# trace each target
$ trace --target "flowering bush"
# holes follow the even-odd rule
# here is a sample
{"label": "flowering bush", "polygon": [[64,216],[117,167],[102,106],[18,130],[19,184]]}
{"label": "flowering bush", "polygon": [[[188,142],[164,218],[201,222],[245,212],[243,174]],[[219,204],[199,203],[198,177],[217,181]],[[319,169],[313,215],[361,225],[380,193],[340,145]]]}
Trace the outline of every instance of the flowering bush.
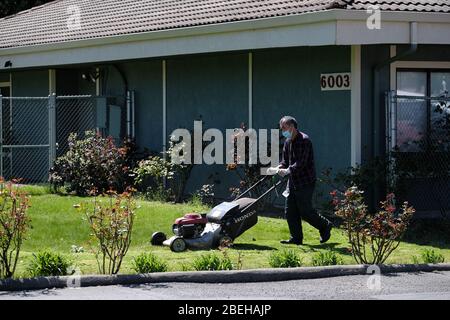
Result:
{"label": "flowering bush", "polygon": [[400,213],[395,205],[395,194],[388,194],[386,201],[381,202],[381,210],[373,215],[369,213],[363,199],[363,192],[356,187],[350,187],[343,195],[342,200],[337,190],[331,193],[337,216],[343,220],[343,226],[347,233],[349,241],[352,247],[352,252],[357,263],[366,264],[380,264],[384,263],[394,250],[398,248],[401,238],[404,234],[415,211],[407,202],[403,203]]}
{"label": "flowering bush", "polygon": [[99,270],[102,274],[117,274],[120,270],[123,259],[127,253],[131,244],[132,231],[134,222],[136,205],[132,195],[133,189],[120,194],[110,191],[107,196],[98,197],[94,197],[92,203],[86,202],[76,207],[83,211],[89,223],[93,238],[97,243],[97,248],[93,249],[97,259]]}
{"label": "flowering bush", "polygon": [[55,190],[65,186],[68,192],[75,192],[77,195],[84,196],[88,195],[91,190],[95,189],[102,193],[106,192],[111,188],[115,190],[122,191],[126,189],[129,178],[130,169],[127,164],[127,159],[128,149],[116,147],[112,138],[105,138],[93,131],[87,131],[84,140],[78,140],[77,134],[71,134],[69,138],[69,151],[63,156],[56,160],[54,166],[50,172],[50,182]]}
{"label": "flowering bush", "polygon": [[3,178],[0,178],[0,278],[10,278],[14,275],[16,268],[22,244],[25,237],[26,233],[30,227],[30,220],[27,214],[29,206],[29,198],[27,194],[14,186],[11,182],[5,184]]}

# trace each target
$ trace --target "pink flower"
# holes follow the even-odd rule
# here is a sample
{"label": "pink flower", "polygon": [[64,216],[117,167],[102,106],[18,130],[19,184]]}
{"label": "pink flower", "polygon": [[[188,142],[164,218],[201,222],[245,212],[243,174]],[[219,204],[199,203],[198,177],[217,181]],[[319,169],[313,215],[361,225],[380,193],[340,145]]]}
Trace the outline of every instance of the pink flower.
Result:
{"label": "pink flower", "polygon": [[395,206],[391,205],[389,205],[386,209],[386,211],[390,213],[394,213],[396,210]]}

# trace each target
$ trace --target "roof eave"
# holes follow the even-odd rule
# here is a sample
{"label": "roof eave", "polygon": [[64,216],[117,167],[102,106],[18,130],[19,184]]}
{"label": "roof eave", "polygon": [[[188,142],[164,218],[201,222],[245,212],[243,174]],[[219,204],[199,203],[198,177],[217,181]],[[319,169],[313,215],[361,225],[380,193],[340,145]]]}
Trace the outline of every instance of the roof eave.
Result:
{"label": "roof eave", "polygon": [[[260,29],[281,27],[285,26],[330,21],[357,21],[366,20],[370,14],[364,10],[331,9],[323,11],[305,13],[296,15],[258,19],[209,25],[205,25],[174,29],[146,32],[80,40],[47,44],[28,46],[0,49],[0,56],[36,52],[55,50],[87,47],[101,45],[150,40],[181,37],[226,32],[236,32],[254,29]],[[402,12],[383,11],[382,14],[382,21],[389,22],[398,21],[409,22],[407,21],[421,22],[450,23],[450,15],[446,13]]]}
{"label": "roof eave", "polygon": [[163,30],[121,35],[79,40],[46,44],[0,49],[0,56],[36,52],[95,46],[131,42],[173,38],[229,32],[236,32],[255,29],[262,29],[327,21],[336,21],[341,10],[332,9],[324,11],[307,13],[280,17],[274,17],[258,19],[224,23]]}
{"label": "roof eave", "polygon": [[382,30],[367,30],[366,23],[370,13],[363,11],[333,9],[324,11],[287,16],[252,20],[141,33],[33,46],[4,49],[0,50],[0,57],[15,60],[14,68],[90,63],[160,57],[176,55],[282,47],[305,46],[379,44],[383,43],[394,44],[404,44],[410,41],[410,22],[417,22],[421,28],[419,43],[435,43],[450,44],[450,13],[381,12]]}

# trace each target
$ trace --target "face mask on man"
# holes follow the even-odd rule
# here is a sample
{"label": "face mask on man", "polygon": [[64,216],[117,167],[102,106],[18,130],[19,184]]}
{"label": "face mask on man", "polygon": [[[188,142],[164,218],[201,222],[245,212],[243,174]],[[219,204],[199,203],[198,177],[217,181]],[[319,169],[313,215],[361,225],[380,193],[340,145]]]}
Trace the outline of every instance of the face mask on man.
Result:
{"label": "face mask on man", "polygon": [[292,138],[292,133],[289,131],[283,131],[282,134],[286,139],[288,139]]}

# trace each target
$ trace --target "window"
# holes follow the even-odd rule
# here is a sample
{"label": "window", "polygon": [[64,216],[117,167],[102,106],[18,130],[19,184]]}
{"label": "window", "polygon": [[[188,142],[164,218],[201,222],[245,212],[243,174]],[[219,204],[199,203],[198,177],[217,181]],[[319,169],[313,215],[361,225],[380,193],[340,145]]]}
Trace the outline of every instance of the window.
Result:
{"label": "window", "polygon": [[450,71],[408,70],[401,70],[397,72],[397,95],[400,96],[397,101],[397,139],[396,143],[400,151],[405,152],[416,152],[423,151],[431,145],[435,140],[439,141],[442,136],[449,133],[445,128],[450,117],[450,107],[448,89],[448,85],[450,85]]}
{"label": "window", "polygon": [[8,85],[4,84],[4,85],[0,83],[0,95],[4,97],[9,97],[10,95],[10,87],[8,83]]}

